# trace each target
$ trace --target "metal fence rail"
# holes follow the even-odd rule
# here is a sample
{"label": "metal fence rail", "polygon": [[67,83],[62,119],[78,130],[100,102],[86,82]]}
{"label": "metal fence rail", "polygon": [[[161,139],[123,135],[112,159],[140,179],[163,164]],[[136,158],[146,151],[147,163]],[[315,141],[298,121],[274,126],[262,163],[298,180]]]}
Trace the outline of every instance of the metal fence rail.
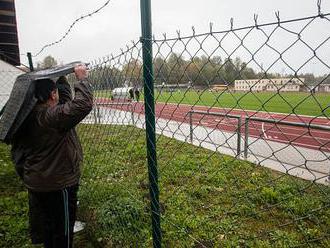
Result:
{"label": "metal fence rail", "polygon": [[[124,109],[122,110],[127,111],[131,112],[131,121],[133,126],[134,124],[134,107],[132,103],[130,102],[121,102],[123,103],[117,102],[97,102],[96,101],[95,106],[93,109],[94,121],[95,119],[94,124],[100,124],[102,116],[100,112],[100,107],[112,107],[118,110]],[[126,108],[122,108],[126,106],[128,107]]]}
{"label": "metal fence rail", "polygon": [[204,116],[207,115],[215,116],[219,116],[228,118],[232,118],[237,119],[237,131],[236,129],[237,137],[237,144],[236,157],[239,157],[241,153],[241,124],[242,126],[241,116],[228,114],[223,114],[214,112],[198,111],[190,111],[188,112],[189,116],[190,132],[190,142],[193,143],[193,120],[192,118],[193,114],[200,114]]}
{"label": "metal fence rail", "polygon": [[244,158],[247,158],[249,142],[249,122],[252,121],[262,122],[275,124],[275,126],[278,125],[283,125],[287,126],[300,127],[308,129],[308,133],[311,129],[330,131],[330,127],[328,126],[317,125],[298,122],[294,122],[279,120],[270,119],[255,117],[246,117],[244,122],[245,132],[244,152]]}
{"label": "metal fence rail", "polygon": [[[325,131],[330,132],[330,126],[319,125],[303,123],[285,121],[281,120],[268,119],[264,118],[252,117],[246,117],[245,120],[244,125],[245,129],[244,134],[245,132],[244,147],[244,157],[246,160],[248,156],[249,146],[249,125],[250,121],[262,122],[274,124],[275,126],[278,125],[291,126],[296,127],[300,127],[308,129],[308,133],[312,129]],[[316,170],[313,171],[319,172],[324,174],[326,173]],[[330,176],[328,176],[328,180],[330,180]],[[319,148],[322,148],[321,144]]]}

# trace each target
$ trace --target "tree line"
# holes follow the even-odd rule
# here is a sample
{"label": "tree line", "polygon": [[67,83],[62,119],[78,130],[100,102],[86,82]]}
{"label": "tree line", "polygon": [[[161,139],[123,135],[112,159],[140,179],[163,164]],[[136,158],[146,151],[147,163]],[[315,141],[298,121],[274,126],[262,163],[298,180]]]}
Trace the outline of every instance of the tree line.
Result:
{"label": "tree line", "polygon": [[[265,71],[260,67],[260,71],[258,72],[238,57],[234,58],[227,58],[223,59],[219,56],[208,57],[206,56],[197,56],[191,59],[186,60],[181,56],[175,53],[171,53],[167,59],[160,57],[156,57],[153,64],[154,74],[154,79],[156,84],[160,84],[164,83],[169,84],[181,84],[191,82],[195,85],[202,86],[208,86],[216,84],[225,84],[229,86],[234,86],[234,81],[237,80],[260,79],[283,78],[304,78],[307,86],[315,85],[320,83],[325,84],[330,84],[330,79],[329,75],[316,76],[312,73],[284,74],[276,73]],[[122,71],[123,69],[124,74],[129,76],[136,81],[141,81],[141,74],[142,62],[139,60],[132,60],[124,65]]]}
{"label": "tree line", "polygon": [[[326,84],[330,84],[330,79],[329,75],[316,76],[311,73],[301,73],[297,75],[291,74],[283,75],[279,73],[266,72],[261,69],[258,72],[238,57],[234,58],[222,58],[219,56],[206,57],[208,56],[196,56],[190,59],[185,59],[177,53],[171,53],[167,58],[157,57],[153,60],[154,78],[155,84],[183,84],[191,82],[194,86],[209,87],[215,84],[225,84],[229,86],[234,86],[234,80],[250,79],[277,78],[295,78],[293,77],[305,78],[305,85]],[[96,84],[100,89],[121,87],[125,85],[129,85],[133,86],[137,85],[141,86],[143,81],[142,78],[142,61],[138,59],[131,59],[118,66],[114,67],[103,65],[102,67],[91,70],[90,75],[91,80],[95,81]],[[47,68],[58,64],[55,58],[49,55],[43,61],[38,63],[38,68]]]}

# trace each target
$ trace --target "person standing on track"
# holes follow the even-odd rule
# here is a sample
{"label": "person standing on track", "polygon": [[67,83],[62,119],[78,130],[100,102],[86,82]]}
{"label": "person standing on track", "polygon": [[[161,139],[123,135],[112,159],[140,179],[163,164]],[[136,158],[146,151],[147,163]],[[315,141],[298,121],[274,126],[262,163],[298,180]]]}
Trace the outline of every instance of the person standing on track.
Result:
{"label": "person standing on track", "polygon": [[137,86],[136,86],[134,91],[135,95],[135,98],[137,102],[139,102],[140,94],[140,92]]}
{"label": "person standing on track", "polygon": [[[91,88],[87,78],[87,70],[85,65],[77,65],[74,70],[78,82],[74,83],[75,96],[72,100],[71,89],[65,77],[61,77],[56,84],[52,79],[35,80],[35,96],[38,100],[36,105],[15,135],[12,144],[12,157],[18,172],[28,190],[30,207],[30,219],[39,217],[38,225],[44,228],[36,227],[41,240],[34,240],[35,233],[31,233],[32,243],[43,243],[45,248],[72,248],[73,230],[75,221],[77,204],[77,194],[81,172],[80,167],[83,155],[82,148],[75,130],[75,126],[88,115],[93,106],[93,98]],[[30,222],[31,230],[35,227]]]}
{"label": "person standing on track", "polygon": [[134,93],[133,88],[130,88],[129,91],[130,100],[133,101],[134,99]]}

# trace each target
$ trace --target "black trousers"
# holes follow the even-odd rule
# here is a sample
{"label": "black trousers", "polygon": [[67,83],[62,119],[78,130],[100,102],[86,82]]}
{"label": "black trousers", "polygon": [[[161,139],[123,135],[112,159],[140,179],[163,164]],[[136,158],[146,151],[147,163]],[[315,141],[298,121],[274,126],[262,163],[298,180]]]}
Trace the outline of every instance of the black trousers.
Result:
{"label": "black trousers", "polygon": [[73,230],[76,217],[78,184],[58,191],[44,192],[37,192],[29,190],[29,206],[30,228],[31,239],[33,244],[43,243],[45,248],[71,248],[73,244]]}

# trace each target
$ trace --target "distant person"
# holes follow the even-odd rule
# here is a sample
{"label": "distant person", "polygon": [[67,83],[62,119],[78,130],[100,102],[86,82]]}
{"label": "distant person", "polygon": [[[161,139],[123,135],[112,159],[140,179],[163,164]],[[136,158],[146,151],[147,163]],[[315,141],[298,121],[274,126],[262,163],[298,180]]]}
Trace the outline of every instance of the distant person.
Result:
{"label": "distant person", "polygon": [[18,172],[29,192],[31,239],[34,244],[43,243],[45,248],[71,248],[73,240],[73,230],[76,216],[77,200],[77,194],[81,174],[80,169],[83,155],[82,148],[75,130],[75,126],[88,115],[93,106],[93,98],[90,84],[86,81],[87,75],[86,65],[79,65],[74,68],[75,75],[78,81],[74,84],[75,96],[72,100],[71,89],[65,77],[60,77],[57,83],[50,79],[35,80],[35,96],[38,102],[13,138],[11,154]]}
{"label": "distant person", "polygon": [[134,100],[134,92],[132,88],[130,88],[129,91],[130,99],[133,100]]}
{"label": "distant person", "polygon": [[137,102],[139,102],[140,94],[140,92],[138,88],[136,86],[135,90],[134,94],[135,92],[135,98]]}

